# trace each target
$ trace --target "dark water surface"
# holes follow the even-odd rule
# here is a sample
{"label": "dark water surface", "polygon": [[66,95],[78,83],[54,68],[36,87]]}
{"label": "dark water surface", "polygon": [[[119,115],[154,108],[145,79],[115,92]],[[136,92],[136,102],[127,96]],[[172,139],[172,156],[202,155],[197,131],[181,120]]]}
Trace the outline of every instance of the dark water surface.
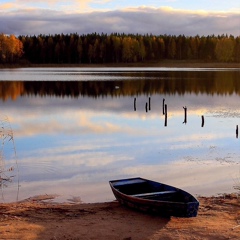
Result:
{"label": "dark water surface", "polygon": [[[240,185],[240,140],[236,132],[237,125],[240,125],[240,69],[234,69],[127,68],[126,68],[28,68],[24,69],[0,69],[0,108],[2,143],[0,163],[1,183],[2,193],[1,202],[20,200],[37,195],[59,195],[56,201],[70,201],[97,202],[109,201],[114,199],[108,183],[109,180],[139,176],[162,182],[182,188],[196,195],[214,195],[220,193],[227,193],[235,191],[233,185]],[[167,105],[167,114],[164,114],[163,103]]]}

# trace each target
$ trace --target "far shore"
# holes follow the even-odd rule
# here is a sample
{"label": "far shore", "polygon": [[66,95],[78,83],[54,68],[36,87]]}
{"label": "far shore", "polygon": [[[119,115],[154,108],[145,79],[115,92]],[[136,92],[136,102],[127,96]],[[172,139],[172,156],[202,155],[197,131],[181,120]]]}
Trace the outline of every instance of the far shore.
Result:
{"label": "far shore", "polygon": [[48,67],[70,67],[91,68],[100,68],[111,67],[115,68],[122,67],[157,67],[178,68],[240,68],[240,63],[234,63],[212,62],[204,62],[192,61],[174,60],[176,61],[170,60],[164,60],[162,61],[156,62],[152,62],[130,63],[117,63],[95,64],[81,64],[83,63],[75,64],[64,64],[66,63],[60,64],[33,64],[29,63],[19,64],[0,64],[0,68],[27,68]]}

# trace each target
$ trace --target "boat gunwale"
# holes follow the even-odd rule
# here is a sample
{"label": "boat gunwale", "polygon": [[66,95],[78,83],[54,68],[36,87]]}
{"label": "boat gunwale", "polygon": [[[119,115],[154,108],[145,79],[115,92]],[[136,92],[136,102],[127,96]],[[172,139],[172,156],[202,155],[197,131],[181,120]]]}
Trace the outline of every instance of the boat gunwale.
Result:
{"label": "boat gunwale", "polygon": [[118,193],[118,195],[125,196],[125,198],[130,200],[131,199],[136,200],[136,199],[140,202],[144,203],[148,202],[149,203],[164,203],[175,204],[186,205],[195,204],[199,204],[199,203],[198,199],[191,194],[179,188],[171,186],[172,185],[163,184],[163,185],[171,187],[178,191],[175,192],[182,192],[192,197],[196,201],[190,201],[186,202],[178,201],[177,202],[169,200],[167,201],[150,199],[146,198],[143,198],[131,195],[126,194],[118,190],[114,187],[113,182],[119,182],[127,180],[141,179],[147,182],[153,182],[158,184],[162,184],[161,183],[146,179],[140,177],[136,177],[134,178],[125,179],[113,180],[109,181],[111,187],[113,192],[115,192],[114,191]]}

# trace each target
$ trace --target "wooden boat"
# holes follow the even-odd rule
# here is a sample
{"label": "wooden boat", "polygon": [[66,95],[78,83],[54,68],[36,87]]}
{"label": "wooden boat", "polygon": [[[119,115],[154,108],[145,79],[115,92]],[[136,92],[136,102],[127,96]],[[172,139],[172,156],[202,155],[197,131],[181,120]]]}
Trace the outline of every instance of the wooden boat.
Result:
{"label": "wooden boat", "polygon": [[187,217],[196,217],[198,211],[199,205],[199,201],[193,196],[189,193],[185,191],[175,187],[142,178],[138,177],[136,178],[123,179],[117,180],[113,180],[109,181],[110,186],[116,198],[121,204],[144,211],[153,213],[168,217],[168,216]]}

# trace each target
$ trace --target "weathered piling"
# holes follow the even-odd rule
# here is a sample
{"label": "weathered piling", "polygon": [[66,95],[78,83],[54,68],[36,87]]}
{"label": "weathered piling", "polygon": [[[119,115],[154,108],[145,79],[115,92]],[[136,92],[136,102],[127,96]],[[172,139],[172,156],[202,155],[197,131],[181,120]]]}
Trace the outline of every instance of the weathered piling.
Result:
{"label": "weathered piling", "polygon": [[167,124],[167,104],[165,104],[164,107],[165,117],[165,121],[164,125],[166,128]]}
{"label": "weathered piling", "polygon": [[164,116],[165,112],[165,99],[163,98],[162,106],[163,114]]}
{"label": "weathered piling", "polygon": [[149,112],[151,109],[151,98],[149,96],[148,108],[149,106]]}
{"label": "weathered piling", "polygon": [[165,114],[165,119],[164,126],[167,127],[167,116]]}
{"label": "weathered piling", "polygon": [[236,125],[236,138],[238,138],[238,125]]}
{"label": "weathered piling", "polygon": [[202,122],[201,127],[204,127],[204,116],[202,114],[201,119],[202,117]]}
{"label": "weathered piling", "polygon": [[148,112],[148,103],[146,101],[145,108],[146,112]]}
{"label": "weathered piling", "polygon": [[134,99],[134,111],[136,111],[136,96]]}
{"label": "weathered piling", "polygon": [[183,107],[184,111],[184,122],[182,122],[186,124],[187,122],[187,107],[185,107],[187,106]]}
{"label": "weathered piling", "polygon": [[165,113],[165,117],[167,117],[167,104],[165,104],[164,107],[165,111],[164,109]]}

